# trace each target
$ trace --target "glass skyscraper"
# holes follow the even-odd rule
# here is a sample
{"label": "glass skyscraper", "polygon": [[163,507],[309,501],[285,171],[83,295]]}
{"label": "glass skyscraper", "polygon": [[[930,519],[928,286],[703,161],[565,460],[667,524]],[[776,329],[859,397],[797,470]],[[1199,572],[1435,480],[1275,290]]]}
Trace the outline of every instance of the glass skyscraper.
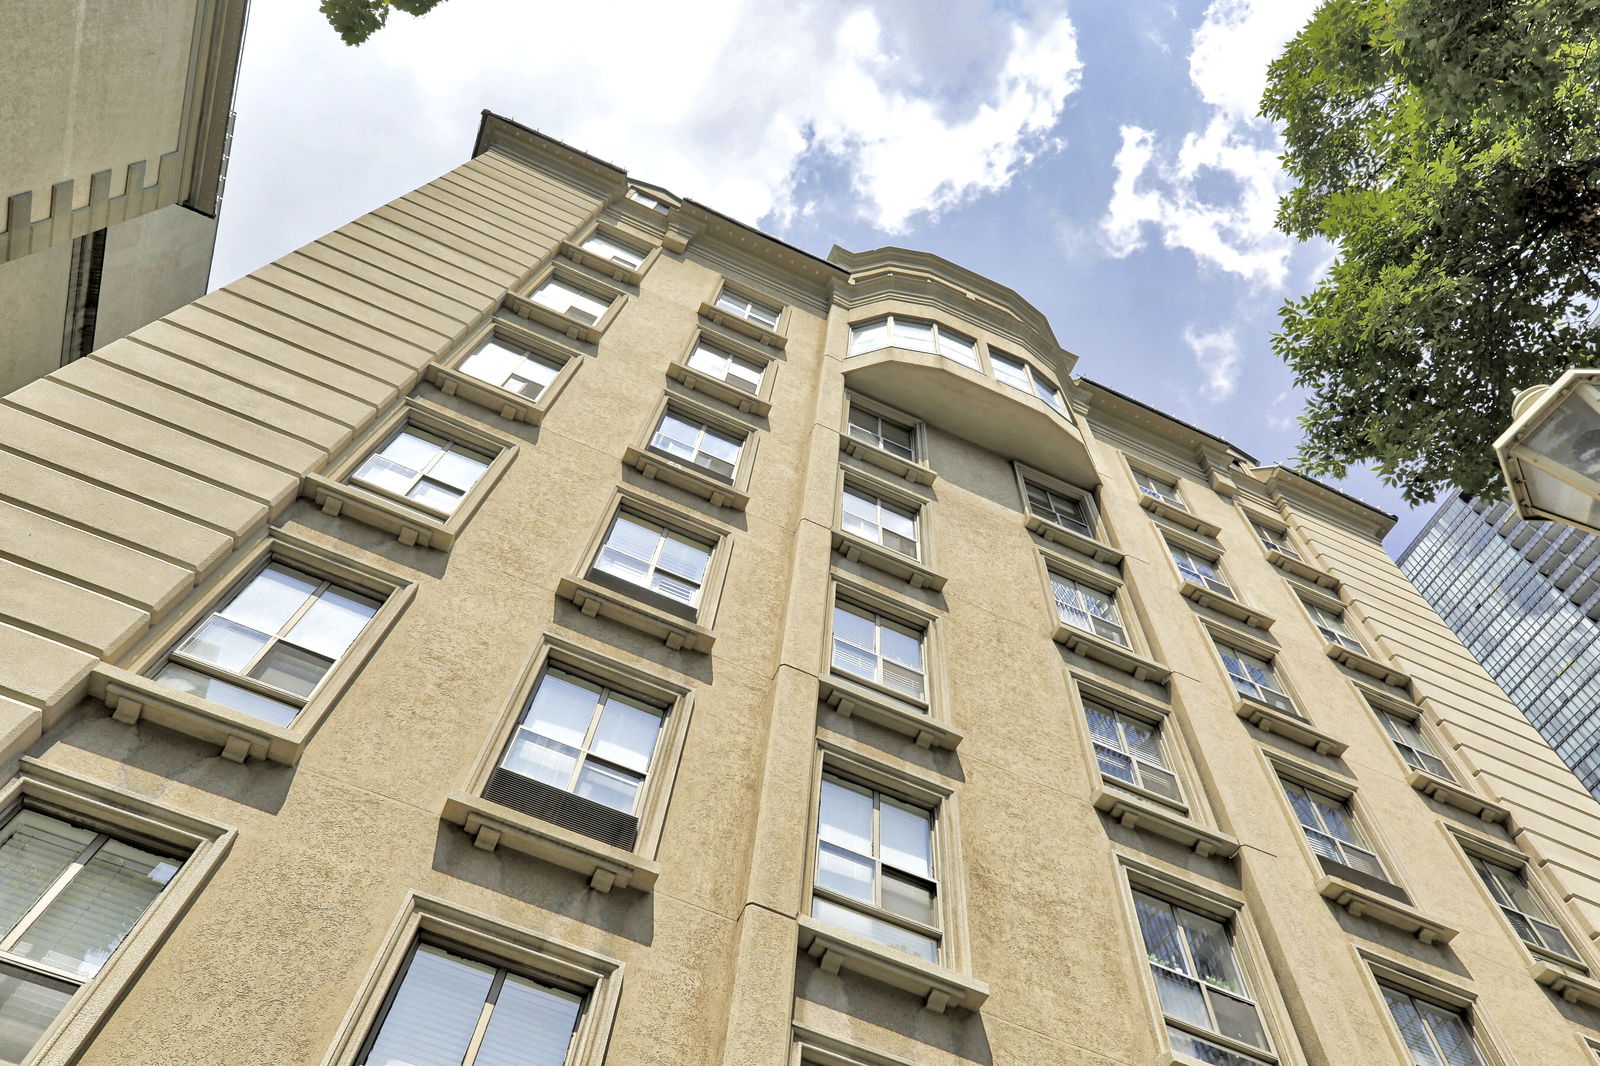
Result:
{"label": "glass skyscraper", "polygon": [[1557,523],[1523,521],[1507,502],[1492,503],[1456,495],[1445,502],[1399,559],[1400,568],[1591,793],[1600,799],[1600,538]]}

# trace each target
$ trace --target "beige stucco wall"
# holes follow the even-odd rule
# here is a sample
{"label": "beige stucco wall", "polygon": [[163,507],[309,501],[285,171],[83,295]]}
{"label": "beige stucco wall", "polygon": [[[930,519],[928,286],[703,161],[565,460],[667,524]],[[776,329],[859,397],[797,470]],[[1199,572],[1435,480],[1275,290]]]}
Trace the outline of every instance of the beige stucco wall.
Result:
{"label": "beige stucco wall", "polygon": [[[1312,1066],[1402,1062],[1360,949],[1473,992],[1481,1031],[1508,1062],[1593,1066],[1579,1042],[1600,1016],[1556,1000],[1528,976],[1529,960],[1443,829],[1449,823],[1523,847],[1529,841],[1418,794],[1347,672],[1335,663],[1230,497],[1213,492],[1199,453],[1226,447],[1084,384],[1071,387],[1078,415],[1054,439],[1096,471],[1106,538],[1123,553],[1124,609],[1142,653],[1173,670],[1168,686],[1143,682],[1056,645],[1048,588],[1008,455],[972,443],[992,426],[929,425],[931,567],[948,580],[940,593],[919,590],[830,550],[838,486],[845,387],[868,379],[844,356],[860,296],[839,272],[681,207],[655,233],[687,237],[683,252],[663,252],[538,426],[508,421],[418,379],[595,216],[625,221],[624,175],[526,135],[506,134],[498,149],[10,396],[0,408],[0,739],[6,759],[27,756],[239,830],[230,852],[113,1011],[72,1024],[93,1028],[83,1064],[323,1061],[409,891],[419,891],[621,961],[625,977],[606,1062],[674,1066],[786,1062],[794,1023],[921,1065],[1164,1062],[1160,1015],[1127,904],[1126,861],[1241,904],[1238,937],[1282,1062]],[[89,670],[171,641],[175,614],[216,594],[211,578],[270,524],[417,584],[415,597],[292,766],[219,759],[217,747],[147,723],[124,726],[85,693]],[[544,633],[695,691],[694,710],[662,835],[655,891],[594,892],[585,877],[503,848],[487,853],[439,816],[447,793],[462,788]],[[948,958],[990,990],[982,1010],[932,1014],[914,997],[852,973],[828,974],[796,946],[805,907],[819,739],[948,788],[958,828],[942,896],[959,898]],[[747,418],[759,441],[747,510],[718,509],[622,464],[669,385],[667,378],[724,275],[790,308],[769,416]],[[447,554],[414,546],[298,499],[300,480],[351,448],[398,399],[413,394],[517,440],[519,454]],[[721,527],[731,543],[710,656],[679,650],[557,598],[620,484]],[[1350,747],[1335,759],[1245,724],[1200,619],[1229,624],[1182,597],[1155,518],[1139,504],[1124,454],[1177,475],[1192,511],[1213,524],[1238,598],[1276,619],[1265,634],[1310,721]],[[828,584],[835,576],[873,588],[935,618],[939,711],[966,735],[956,752],[935,750],[819,703]],[[1195,821],[1242,844],[1238,858],[1207,857],[1104,815],[1073,679],[1086,677],[1170,707],[1170,738]],[[1443,948],[1332,906],[1315,891],[1318,872],[1282,797],[1267,751],[1349,781],[1386,864],[1426,917],[1461,932]],[[1415,676],[1426,707],[1448,719],[1435,691],[1479,687],[1468,663],[1406,655],[1391,627],[1450,637],[1366,606],[1404,584],[1376,545],[1381,520],[1256,472],[1232,470],[1237,500],[1290,519],[1344,582],[1364,638]],[[925,259],[870,294],[874,309],[938,316],[1065,374],[1072,360],[997,286],[988,309],[915,271],[938,271]],[[1540,799],[1463,743],[1457,769],[1553,842],[1562,835]],[[1485,730],[1529,743],[1492,703],[1479,705]],[[974,402],[1013,395],[992,382],[961,381]],[[1575,935],[1597,928],[1586,910],[1564,916]]]}

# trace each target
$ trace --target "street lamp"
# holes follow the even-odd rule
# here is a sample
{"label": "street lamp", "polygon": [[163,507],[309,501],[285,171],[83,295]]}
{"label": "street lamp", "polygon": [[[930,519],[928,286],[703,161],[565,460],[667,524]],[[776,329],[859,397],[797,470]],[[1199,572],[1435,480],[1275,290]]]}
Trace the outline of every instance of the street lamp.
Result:
{"label": "street lamp", "polygon": [[1575,369],[1566,372],[1553,384],[1525,389],[1513,403],[1513,423],[1493,445],[1514,502],[1523,518],[1551,519],[1600,535],[1600,369]]}

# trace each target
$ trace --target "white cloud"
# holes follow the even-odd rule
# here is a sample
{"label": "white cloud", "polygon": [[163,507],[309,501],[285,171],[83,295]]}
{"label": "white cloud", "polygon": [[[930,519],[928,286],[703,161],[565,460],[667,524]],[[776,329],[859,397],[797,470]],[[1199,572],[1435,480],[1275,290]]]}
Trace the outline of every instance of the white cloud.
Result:
{"label": "white cloud", "polygon": [[1185,328],[1184,336],[1193,354],[1195,362],[1204,374],[1204,382],[1200,391],[1205,398],[1214,401],[1226,399],[1233,394],[1238,383],[1241,359],[1241,351],[1232,330],[1224,328],[1208,334],[1198,334],[1191,328]]}
{"label": "white cloud", "polygon": [[1285,282],[1293,242],[1272,227],[1278,198],[1288,186],[1276,159],[1282,148],[1276,130],[1256,114],[1265,82],[1267,65],[1310,16],[1318,0],[1213,0],[1194,35],[1189,78],[1208,109],[1204,125],[1185,133],[1176,149],[1150,130],[1131,125],[1122,127],[1122,145],[1114,161],[1116,176],[1102,229],[1107,249],[1121,258],[1143,247],[1152,226],[1167,248],[1185,249],[1201,261],[1256,283],[1278,287]]}
{"label": "white cloud", "polygon": [[702,0],[670,10],[642,0],[618,0],[604,8],[604,34],[597,36],[596,7],[527,4],[524,0],[452,0],[420,20],[398,14],[363,47],[344,48],[310,4],[256,5],[247,37],[226,218],[250,216],[253,233],[224,222],[216,280],[225,281],[466,159],[479,110],[489,107],[629,169],[631,173],[749,221],[803,217],[816,194],[807,173],[846,174],[863,217],[881,230],[904,231],[919,219],[1004,187],[1031,159],[1060,145],[1051,134],[1083,71],[1072,23],[1062,10],[1032,11],[1005,0],[952,6],[933,19],[917,4],[824,0],[802,4]]}

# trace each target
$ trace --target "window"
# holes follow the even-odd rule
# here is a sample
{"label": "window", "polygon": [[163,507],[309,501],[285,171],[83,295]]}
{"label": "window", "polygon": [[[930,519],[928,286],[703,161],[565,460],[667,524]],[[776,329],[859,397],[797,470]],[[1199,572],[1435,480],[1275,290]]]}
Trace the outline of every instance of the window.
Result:
{"label": "window", "polygon": [[887,501],[867,491],[847,482],[842,489],[842,527],[845,531],[914,559],[919,558],[918,541],[918,513],[916,509]]}
{"label": "window", "polygon": [[94,977],[182,866],[181,861],[25,807],[13,814],[0,831],[0,1062],[23,1062],[84,982]]}
{"label": "window", "polygon": [[1176,776],[1168,767],[1162,753],[1159,737],[1160,727],[1144,720],[1085,699],[1084,708],[1097,761],[1102,772],[1113,779],[1136,786],[1175,803],[1182,802]]}
{"label": "window", "polygon": [[1028,506],[1031,512],[1037,516],[1088,538],[1094,539],[1094,529],[1089,503],[1082,497],[1070,497],[1029,481],[1024,481]]}
{"label": "window", "polygon": [[1419,723],[1390,711],[1378,710],[1379,719],[1388,735],[1408,765],[1447,780],[1454,780],[1443,761],[1437,757],[1421,730]]}
{"label": "window", "polygon": [[1217,1066],[1257,1066],[1264,1060],[1235,1050],[1231,1045],[1271,1052],[1266,1031],[1236,960],[1227,924],[1135,889],[1134,901],[1144,945],[1166,1019],[1168,1036],[1175,1051]]}
{"label": "window", "polygon": [[1333,611],[1311,602],[1302,599],[1303,604],[1310,615],[1314,624],[1325,641],[1341,646],[1358,654],[1365,654],[1363,646],[1349,631],[1345,625],[1342,613]]}
{"label": "window", "polygon": [[626,193],[627,198],[648,208],[664,213],[668,212],[668,205],[658,198],[635,187],[630,186]]}
{"label": "window", "polygon": [[941,939],[937,882],[934,873],[934,812],[827,774],[821,780],[812,917],[931,962],[937,961]]}
{"label": "window", "polygon": [[631,270],[637,270],[643,263],[645,257],[643,253],[613,241],[599,233],[595,233],[585,240],[581,246],[584,250]]}
{"label": "window", "polygon": [[664,709],[640,698],[551,665],[539,677],[506,748],[485,789],[485,798],[561,824],[626,850],[636,845],[640,801],[663,724]]}
{"label": "window", "polygon": [[627,511],[617,512],[594,563],[595,570],[609,574],[687,606],[698,606],[713,547],[709,544]]}
{"label": "window", "polygon": [[849,409],[849,434],[852,438],[865,442],[912,463],[919,462],[914,427],[885,418],[852,402]]}
{"label": "window", "polygon": [[853,326],[851,332],[850,355],[857,356],[890,347],[940,355],[976,370],[980,369],[974,340],[931,321],[893,316]]}
{"label": "window", "polygon": [[1367,846],[1346,803],[1321,792],[1290,781],[1283,781],[1283,787],[1297,818],[1314,853],[1321,858],[1384,881],[1389,880],[1375,853]]}
{"label": "window", "polygon": [[1548,914],[1525,880],[1523,873],[1472,854],[1469,859],[1492,897],[1521,940],[1531,947],[1555,953],[1568,958],[1576,958],[1577,954],[1568,938],[1549,918]]}
{"label": "window", "polygon": [[719,478],[731,481],[736,473],[744,440],[681,412],[669,408],[664,413],[650,443],[650,448],[693,464]]}
{"label": "window", "polygon": [[1060,391],[1026,362],[1007,354],[990,348],[990,361],[997,379],[1001,382],[1019,390],[1033,394],[1059,412],[1065,412]]}
{"label": "window", "polygon": [[271,561],[234,589],[224,604],[213,610],[175,645],[153,675],[156,681],[183,692],[212,701],[276,725],[288,725],[377,612],[378,601],[279,562]]}
{"label": "window", "polygon": [[835,671],[871,682],[897,693],[920,701],[926,699],[926,680],[924,664],[924,631],[846,602],[839,602],[834,606],[831,663]]}
{"label": "window", "polygon": [[715,307],[768,330],[776,329],[781,313],[781,309],[732,291],[724,287],[717,298]]}
{"label": "window", "polygon": [[556,1066],[565,1063],[585,999],[580,995],[533,980],[507,969],[473,960],[426,941],[415,943],[401,976],[357,1061],[368,1066]]}
{"label": "window", "polygon": [[612,300],[578,288],[557,277],[549,277],[532,293],[531,300],[535,303],[557,313],[590,325],[597,324],[610,308]]}
{"label": "window", "polygon": [[1229,584],[1222,578],[1216,560],[1207,558],[1187,548],[1168,542],[1169,552],[1182,578],[1229,598],[1234,598],[1234,593]]}
{"label": "window", "polygon": [[1251,524],[1264,548],[1269,552],[1276,551],[1291,559],[1299,560],[1300,557],[1291,544],[1287,533],[1273,528],[1251,519]]}
{"label": "window", "polygon": [[1484,1066],[1478,1053],[1465,1015],[1461,1012],[1442,1007],[1389,987],[1382,987],[1383,996],[1415,1066]]}
{"label": "window", "polygon": [[1131,646],[1112,595],[1051,570],[1050,580],[1059,619],[1064,624],[1093,634],[1127,647]]}
{"label": "window", "polygon": [[692,368],[735,387],[753,394],[759,392],[766,365],[759,362],[736,355],[702,341],[697,343],[686,364]]}
{"label": "window", "polygon": [[351,481],[379,492],[400,498],[436,515],[449,516],[489,467],[493,457],[407,423],[379,449],[366,458],[350,475]]}
{"label": "window", "polygon": [[555,361],[535,355],[530,351],[511,345],[497,337],[491,336],[459,366],[462,372],[490,384],[524,396],[531,400],[536,399],[560,374],[562,367]]}
{"label": "window", "polygon": [[1176,484],[1161,479],[1142,470],[1134,469],[1133,473],[1135,482],[1140,492],[1147,496],[1182,510],[1188,509],[1180,498]]}
{"label": "window", "polygon": [[1298,711],[1276,676],[1271,663],[1259,657],[1219,643],[1217,647],[1229,676],[1237,691],[1243,695],[1268,704],[1287,713],[1298,715]]}

